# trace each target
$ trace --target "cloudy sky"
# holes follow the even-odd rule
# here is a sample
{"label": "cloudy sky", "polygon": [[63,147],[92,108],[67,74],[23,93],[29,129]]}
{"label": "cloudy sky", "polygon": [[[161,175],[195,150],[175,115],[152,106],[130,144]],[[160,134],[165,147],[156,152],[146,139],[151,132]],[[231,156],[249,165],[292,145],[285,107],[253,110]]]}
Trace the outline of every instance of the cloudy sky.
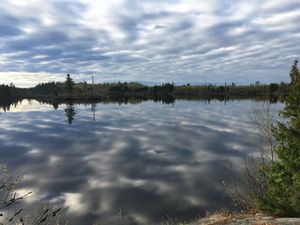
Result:
{"label": "cloudy sky", "polygon": [[211,82],[215,83],[234,82],[240,83],[267,82],[287,81],[290,68],[294,59],[299,58],[300,52],[300,0],[149,0],[5,0],[0,1],[0,84],[13,82],[18,86],[32,86],[40,82],[59,80],[64,80],[65,73],[70,73],[76,81],[90,81],[93,74],[96,82],[117,81],[138,81],[146,83],[160,82],[193,83]]}

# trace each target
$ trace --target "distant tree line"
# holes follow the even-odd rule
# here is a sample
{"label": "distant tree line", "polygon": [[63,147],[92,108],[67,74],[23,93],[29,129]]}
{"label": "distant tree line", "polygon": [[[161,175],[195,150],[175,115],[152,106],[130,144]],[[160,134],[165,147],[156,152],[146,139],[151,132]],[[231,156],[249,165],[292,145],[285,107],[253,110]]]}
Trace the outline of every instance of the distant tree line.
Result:
{"label": "distant tree line", "polygon": [[32,88],[23,89],[15,87],[13,84],[0,86],[0,98],[4,98],[8,99],[13,98],[43,99],[68,100],[101,100],[105,98],[125,98],[152,99],[156,101],[163,101],[167,102],[174,101],[174,99],[195,99],[199,98],[212,99],[216,98],[218,99],[253,98],[268,98],[275,102],[281,97],[286,95],[289,84],[282,83],[260,84],[259,82],[249,85],[236,85],[235,83],[220,85],[211,84],[197,85],[176,85],[173,83],[166,83],[159,85],[149,86],[136,82],[127,82],[105,83],[91,84],[84,82],[75,83],[72,78],[71,75],[67,74],[65,82],[55,82],[41,83]]}
{"label": "distant tree line", "polygon": [[17,89],[13,83],[9,84],[11,85],[0,85],[0,96],[3,98],[12,98],[19,97],[21,95],[21,91],[18,87]]}
{"label": "distant tree line", "polygon": [[11,83],[10,85],[0,85],[0,110],[7,111],[9,111],[11,106],[11,105],[15,105],[21,100],[22,100],[25,95],[24,92],[24,90],[19,88],[16,88],[14,84]]}

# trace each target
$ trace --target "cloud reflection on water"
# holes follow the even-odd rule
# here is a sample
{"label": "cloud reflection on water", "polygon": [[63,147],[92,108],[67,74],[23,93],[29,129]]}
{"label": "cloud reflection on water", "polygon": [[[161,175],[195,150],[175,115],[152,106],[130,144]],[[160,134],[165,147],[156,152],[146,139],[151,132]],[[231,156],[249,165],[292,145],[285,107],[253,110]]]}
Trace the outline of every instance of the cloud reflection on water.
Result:
{"label": "cloud reflection on water", "polygon": [[215,210],[228,204],[222,182],[228,175],[224,165],[228,158],[240,161],[249,154],[255,151],[249,140],[255,133],[255,129],[250,123],[249,114],[255,104],[250,101],[234,101],[224,105],[219,102],[203,103],[205,102],[179,101],[173,106],[146,102],[136,105],[98,104],[94,122],[90,106],[75,105],[76,114],[72,124],[68,125],[64,110],[67,106],[60,106],[56,111],[51,107],[34,102],[21,107],[1,115],[0,153],[3,157],[1,161],[25,176],[20,188],[34,191],[33,199],[37,201],[43,200],[63,204],[67,209],[66,213],[73,224],[91,224],[99,221],[103,224],[115,224],[119,222],[119,210],[123,215],[123,224],[136,224],[153,224],[167,217],[182,218],[188,219],[201,215],[207,210]]}

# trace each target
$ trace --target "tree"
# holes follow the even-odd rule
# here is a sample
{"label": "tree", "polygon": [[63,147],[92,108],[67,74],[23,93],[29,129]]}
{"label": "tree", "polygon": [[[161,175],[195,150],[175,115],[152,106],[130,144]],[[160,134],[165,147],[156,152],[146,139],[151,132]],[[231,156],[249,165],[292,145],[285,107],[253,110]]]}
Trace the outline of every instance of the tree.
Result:
{"label": "tree", "polygon": [[65,86],[70,96],[72,96],[72,91],[74,87],[74,83],[75,84],[73,80],[70,76],[70,74],[67,74],[65,84]]}
{"label": "tree", "polygon": [[299,81],[300,75],[298,67],[297,69],[298,60],[295,60],[290,73],[291,81],[292,86],[293,84],[297,83],[298,79]]}
{"label": "tree", "polygon": [[289,88],[288,95],[284,100],[285,106],[281,114],[286,120],[286,123],[279,123],[275,129],[275,135],[277,142],[276,148],[277,160],[271,164],[270,170],[268,176],[268,190],[266,198],[262,201],[261,208],[265,210],[270,211],[279,215],[300,216],[300,103],[300,86],[299,71],[297,67],[297,60],[295,60],[290,74],[291,76],[291,84]]}

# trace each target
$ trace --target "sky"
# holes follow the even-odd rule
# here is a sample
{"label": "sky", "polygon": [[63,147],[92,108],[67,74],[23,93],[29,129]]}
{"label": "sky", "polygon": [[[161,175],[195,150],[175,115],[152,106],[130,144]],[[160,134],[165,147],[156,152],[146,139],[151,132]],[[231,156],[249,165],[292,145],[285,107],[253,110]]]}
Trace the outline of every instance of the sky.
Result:
{"label": "sky", "polygon": [[31,87],[41,82],[62,81],[69,72],[76,82],[86,81],[90,82],[93,75],[96,82],[137,81],[148,84],[168,82],[183,83],[216,83],[220,84],[234,82],[241,84],[253,83],[257,81],[264,83],[288,81],[291,65],[295,59],[299,59],[300,51],[300,0],[154,0],[1,0],[0,7],[0,83],[12,83],[21,87]]}

